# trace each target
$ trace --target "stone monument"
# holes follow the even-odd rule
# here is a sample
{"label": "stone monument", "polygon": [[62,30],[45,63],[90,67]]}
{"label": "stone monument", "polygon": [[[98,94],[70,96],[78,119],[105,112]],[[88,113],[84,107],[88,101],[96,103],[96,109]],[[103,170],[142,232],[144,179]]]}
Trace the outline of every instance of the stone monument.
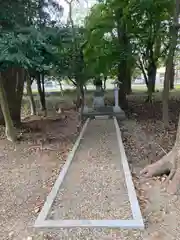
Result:
{"label": "stone monument", "polygon": [[97,116],[106,116],[111,117],[115,116],[119,119],[123,119],[125,118],[125,114],[123,110],[120,108],[119,104],[119,100],[118,93],[119,95],[119,90],[118,86],[119,82],[116,81],[114,82],[115,86],[114,90],[115,106],[105,106],[105,99],[104,101],[105,95],[104,90],[103,90],[101,81],[99,81],[98,84],[94,85],[96,86],[96,89],[94,93],[93,100],[92,108],[87,107],[86,105],[84,106],[83,115],[85,117],[95,118]]}
{"label": "stone monument", "polygon": [[98,110],[98,108],[103,107],[105,106],[104,101],[104,92],[101,86],[96,86],[96,91],[94,92],[93,101],[93,108]]}

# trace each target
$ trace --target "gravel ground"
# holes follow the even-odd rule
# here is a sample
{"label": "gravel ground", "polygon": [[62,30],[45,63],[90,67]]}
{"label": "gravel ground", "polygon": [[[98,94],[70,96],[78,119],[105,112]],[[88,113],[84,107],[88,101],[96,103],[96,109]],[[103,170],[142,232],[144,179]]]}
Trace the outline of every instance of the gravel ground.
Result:
{"label": "gravel ground", "polygon": [[[70,112],[67,124],[60,121],[51,121],[46,128],[41,122],[39,123],[45,127],[42,131],[35,131],[28,133],[23,133],[23,138],[21,142],[14,145],[8,141],[0,138],[0,240],[43,240],[34,234],[34,222],[41,207],[56,178],[58,173],[65,161],[67,152],[72,146],[78,120],[75,114]],[[39,145],[35,140],[39,141],[46,129],[49,135],[50,134],[55,137],[53,144],[54,151],[46,150],[41,151],[35,147]],[[47,147],[52,148],[50,144],[46,144]]]}
{"label": "gravel ground", "polygon": [[[31,151],[32,141],[28,142],[30,138],[36,139],[35,135],[41,134],[33,132],[29,135],[23,134],[25,140],[15,146],[5,140],[0,140],[0,236],[0,240],[180,240],[180,233],[179,229],[180,223],[180,196],[170,196],[163,191],[163,178],[154,178],[146,181],[138,176],[139,171],[149,163],[156,161],[164,154],[160,146],[169,151],[173,145],[175,136],[175,130],[170,131],[169,134],[161,134],[161,124],[156,121],[152,121],[148,114],[143,110],[143,116],[149,116],[143,121],[126,120],[123,124],[123,139],[127,155],[132,172],[143,215],[146,225],[146,229],[142,231],[115,229],[104,229],[98,228],[86,229],[88,228],[61,229],[55,233],[35,233],[33,227],[34,222],[42,205],[56,178],[66,157],[67,151],[71,146],[70,142],[74,139],[73,131],[75,132],[77,120],[69,118],[68,123],[54,121],[48,124],[51,135],[56,137],[56,141],[53,140],[47,147],[58,150],[35,151]],[[92,141],[88,143],[90,152],[84,152],[85,156],[82,160],[91,161],[90,156],[95,154],[91,149],[97,148],[97,139],[95,142],[91,137]],[[112,140],[114,130],[106,124],[107,129],[113,134],[107,137]],[[98,164],[96,159],[93,170],[98,167],[98,171],[103,165]],[[95,132],[89,132],[89,136],[93,135],[101,129],[101,124]],[[109,147],[111,151],[115,144],[108,144],[107,150]],[[141,114],[139,112],[135,117],[140,118]],[[96,154],[102,154],[99,149]],[[109,176],[109,170],[105,177]],[[110,162],[109,167],[113,168]],[[85,148],[83,144],[81,150]],[[178,103],[175,109],[178,109]],[[113,165],[115,158],[113,156]],[[97,177],[93,171],[94,177]],[[113,176],[114,180],[118,178]],[[114,166],[114,174],[116,175],[115,170]],[[77,166],[75,170],[80,168]],[[119,215],[122,214],[117,211]]]}
{"label": "gravel ground", "polygon": [[120,160],[120,154],[116,136],[116,132],[113,119],[109,119],[107,120],[92,120],[88,126],[88,127],[77,151],[59,192],[53,205],[49,218],[57,220],[60,219],[132,219],[131,210],[122,167]]}

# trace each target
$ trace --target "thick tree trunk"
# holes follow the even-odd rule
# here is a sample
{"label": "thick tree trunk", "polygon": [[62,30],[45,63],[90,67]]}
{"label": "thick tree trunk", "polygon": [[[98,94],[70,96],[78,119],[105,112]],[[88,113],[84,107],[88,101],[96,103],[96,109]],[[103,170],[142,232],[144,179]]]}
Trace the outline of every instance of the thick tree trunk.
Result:
{"label": "thick tree trunk", "polygon": [[29,98],[30,107],[31,111],[31,115],[36,115],[36,107],[32,91],[31,86],[31,80],[29,75],[27,75],[26,80],[26,84],[27,82],[26,86],[27,90],[27,94]]}
{"label": "thick tree trunk", "polygon": [[127,68],[126,79],[127,77],[126,82],[126,94],[131,94],[132,92],[132,91],[131,84],[132,86],[131,81],[131,77],[132,73],[131,75],[131,69],[129,68]]}
{"label": "thick tree trunk", "polygon": [[166,155],[161,159],[155,163],[152,164],[146,167],[141,171],[141,175],[143,175],[148,178],[150,177],[157,176],[165,174],[169,174],[167,180],[166,179],[167,187],[167,191],[172,194],[176,194],[179,189],[180,185],[180,116],[179,118],[178,128],[177,130],[176,141],[174,146],[172,150]]}
{"label": "thick tree trunk", "polygon": [[[9,68],[8,70],[1,73],[2,77],[3,84],[7,99],[10,113],[13,123],[13,124],[18,126],[20,124],[21,120],[21,105],[23,93],[25,76],[25,70],[21,68]],[[3,124],[5,123],[4,120],[3,114],[0,114],[0,123]]]}
{"label": "thick tree trunk", "polygon": [[10,113],[7,99],[3,84],[1,73],[0,74],[0,103],[1,107],[5,122],[5,130],[6,136],[9,141],[15,142],[16,138],[15,129],[13,125],[13,121],[12,121]]}
{"label": "thick tree trunk", "polygon": [[[47,115],[46,108],[46,102],[45,95],[44,80],[44,75],[43,73],[41,77],[41,74],[38,73],[37,76],[37,83],[38,91],[40,99],[41,105],[41,109],[43,112],[45,117]],[[41,78],[42,80],[42,86],[41,83]]]}
{"label": "thick tree trunk", "polygon": [[155,64],[153,63],[149,66],[148,73],[148,97],[146,101],[147,102],[152,102],[152,95],[154,91],[155,93],[155,89],[156,73],[157,69]]}

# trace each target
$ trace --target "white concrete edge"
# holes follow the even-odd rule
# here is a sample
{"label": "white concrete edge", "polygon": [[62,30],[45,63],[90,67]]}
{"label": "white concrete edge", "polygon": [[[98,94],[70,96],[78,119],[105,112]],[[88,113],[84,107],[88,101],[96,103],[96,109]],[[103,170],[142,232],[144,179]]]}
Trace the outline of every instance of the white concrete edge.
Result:
{"label": "white concrete edge", "polygon": [[65,228],[73,228],[78,227],[95,228],[99,227],[100,228],[114,228],[133,229],[144,229],[144,225],[140,224],[138,221],[134,220],[46,220],[46,221],[39,223],[38,223],[36,227],[43,230],[45,229],[47,230]]}
{"label": "white concrete edge", "polygon": [[[129,198],[134,219],[130,220],[72,220],[45,220],[56,196],[63,181],[64,177],[67,172],[68,168],[79,145],[81,139],[89,122],[89,118],[86,122],[66,162],[59,176],[54,185],[52,190],[48,196],[46,201],[36,221],[34,226],[39,229],[45,230],[54,229],[66,228],[83,227],[92,228],[90,227],[97,228],[95,227],[104,228],[111,228],[134,229],[144,229],[144,225],[137,198],[132,179],[127,160],[122,141],[121,136],[120,130],[116,119],[114,116],[114,121],[117,135],[117,139],[119,144],[120,151],[123,167]],[[65,166],[65,171],[64,169]]]}
{"label": "white concrete edge", "polygon": [[70,165],[72,161],[76,151],[78,147],[86,129],[90,119],[88,118],[85,123],[71,151],[68,156],[66,161],[51,191],[47,197],[44,205],[35,222],[35,225],[33,226],[37,227],[40,223],[40,225],[44,223],[46,218],[47,218],[49,212],[58,192],[61,185],[67,172]]}
{"label": "white concrete edge", "polygon": [[114,117],[114,122],[116,130],[119,147],[120,150],[121,160],[123,167],[125,178],[127,188],[129,199],[131,206],[132,213],[133,215],[133,219],[142,227],[140,228],[144,228],[144,224],[140,208],[137,197],[133,182],[131,173],[129,167],[127,158],[123,144],[120,130],[116,117]]}

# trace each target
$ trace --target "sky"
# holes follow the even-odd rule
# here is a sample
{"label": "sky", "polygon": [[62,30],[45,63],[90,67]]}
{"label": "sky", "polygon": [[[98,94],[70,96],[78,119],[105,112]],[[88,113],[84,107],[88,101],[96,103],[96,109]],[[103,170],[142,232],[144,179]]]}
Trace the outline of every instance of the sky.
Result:
{"label": "sky", "polygon": [[63,19],[66,19],[68,15],[68,7],[67,3],[63,0],[58,0],[60,5],[62,5],[63,9],[64,7]]}
{"label": "sky", "polygon": [[[88,10],[98,1],[94,0],[79,0],[77,1],[78,0],[74,1],[73,16],[73,20],[74,18],[75,23],[81,22],[85,17],[88,13]],[[58,0],[60,5],[62,5],[64,9],[64,11],[63,15],[62,20],[65,21],[67,20],[69,8],[68,9],[68,4],[63,0]]]}

